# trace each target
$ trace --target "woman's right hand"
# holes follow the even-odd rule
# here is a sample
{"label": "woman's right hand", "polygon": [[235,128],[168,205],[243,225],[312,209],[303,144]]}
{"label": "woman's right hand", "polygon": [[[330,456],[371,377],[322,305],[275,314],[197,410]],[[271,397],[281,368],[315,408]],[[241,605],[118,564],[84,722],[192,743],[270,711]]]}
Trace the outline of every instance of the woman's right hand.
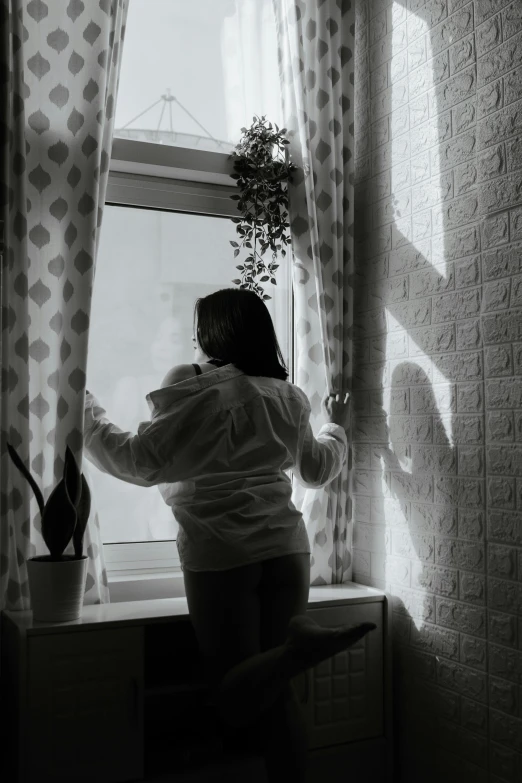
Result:
{"label": "woman's right hand", "polygon": [[323,398],[322,403],[325,410],[328,422],[340,425],[346,429],[349,424],[349,414],[350,396],[348,392],[340,394],[327,392]]}

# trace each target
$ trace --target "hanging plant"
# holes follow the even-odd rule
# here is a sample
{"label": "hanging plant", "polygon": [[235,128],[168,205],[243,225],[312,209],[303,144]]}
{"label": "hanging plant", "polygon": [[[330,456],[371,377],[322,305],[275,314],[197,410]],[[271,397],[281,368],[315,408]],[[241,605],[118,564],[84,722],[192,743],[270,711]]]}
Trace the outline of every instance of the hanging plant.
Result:
{"label": "hanging plant", "polygon": [[238,241],[231,241],[236,259],[245,248],[249,253],[237,267],[242,276],[232,281],[241,288],[255,291],[264,301],[271,298],[264,290],[262,283],[276,284],[275,274],[278,267],[278,254],[285,258],[287,245],[291,242],[288,219],[288,184],[297,167],[289,161],[287,146],[289,142],[285,136],[286,128],[279,129],[277,125],[267,122],[266,117],[254,116],[253,122],[249,128],[241,128],[242,135],[232,154],[234,173],[232,177],[236,180],[239,193],[231,197],[237,204],[241,217],[233,218],[238,236]]}

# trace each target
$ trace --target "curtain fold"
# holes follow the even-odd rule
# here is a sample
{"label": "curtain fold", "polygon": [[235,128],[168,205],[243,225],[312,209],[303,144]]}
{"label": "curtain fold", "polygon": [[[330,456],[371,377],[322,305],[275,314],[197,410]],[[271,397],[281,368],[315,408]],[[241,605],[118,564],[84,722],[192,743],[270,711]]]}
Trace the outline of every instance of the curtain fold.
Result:
{"label": "curtain fold", "polygon": [[[297,382],[311,400],[312,424],[315,430],[325,421],[320,402],[325,392],[350,391],[352,375],[353,273],[353,183],[354,9],[350,0],[273,0],[277,25],[284,122],[290,139],[289,152],[298,169],[289,190],[289,205],[293,256],[293,280],[295,309]],[[349,450],[348,461],[339,477],[324,489],[305,489],[295,485],[294,502],[304,515],[312,548],[311,583],[315,585],[347,582],[352,576],[351,466],[352,450],[348,430]]]}
{"label": "curtain fold", "polygon": [[[93,274],[108,175],[115,103],[128,0],[97,0],[87,4],[79,0],[0,0],[0,73],[2,108],[0,150],[2,170],[1,217],[3,224],[3,248],[0,286],[2,301],[1,379],[0,608],[30,609],[26,564],[28,557],[48,553],[40,533],[40,520],[32,493],[7,456],[6,442],[13,443],[47,496],[62,475],[65,447],[69,444],[79,464],[81,460],[87,347]],[[92,513],[84,540],[84,551],[89,557],[85,603],[98,603],[110,600],[97,515]]]}

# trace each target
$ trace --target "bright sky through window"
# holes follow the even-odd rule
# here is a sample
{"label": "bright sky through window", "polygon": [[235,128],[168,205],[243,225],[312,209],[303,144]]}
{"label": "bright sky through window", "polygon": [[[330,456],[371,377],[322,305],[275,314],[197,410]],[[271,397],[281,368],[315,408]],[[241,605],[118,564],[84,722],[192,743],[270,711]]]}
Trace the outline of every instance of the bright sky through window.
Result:
{"label": "bright sky through window", "polygon": [[130,1],[115,121],[115,135],[180,146],[227,151],[237,142],[242,126],[250,123],[254,114],[265,114],[272,122],[281,123],[281,110],[277,56],[277,42],[272,0],[134,0]]}

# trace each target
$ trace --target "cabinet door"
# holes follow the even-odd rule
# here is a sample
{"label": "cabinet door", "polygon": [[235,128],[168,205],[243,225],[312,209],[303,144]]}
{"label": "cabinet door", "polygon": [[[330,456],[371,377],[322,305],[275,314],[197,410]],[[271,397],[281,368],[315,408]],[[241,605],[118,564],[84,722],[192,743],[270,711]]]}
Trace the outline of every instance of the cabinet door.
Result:
{"label": "cabinet door", "polygon": [[309,729],[310,749],[340,744],[379,736],[383,734],[383,602],[310,609],[307,613],[321,626],[355,625],[364,622],[374,622],[378,627],[352,647],[315,667],[307,672],[308,681],[304,689],[304,708]]}
{"label": "cabinet door", "polygon": [[44,781],[86,783],[113,783],[141,778],[143,774],[142,704],[143,686],[143,640],[141,628],[123,628],[119,630],[82,631],[36,636],[28,640],[28,735],[26,739],[27,765],[26,783],[40,783]]}

